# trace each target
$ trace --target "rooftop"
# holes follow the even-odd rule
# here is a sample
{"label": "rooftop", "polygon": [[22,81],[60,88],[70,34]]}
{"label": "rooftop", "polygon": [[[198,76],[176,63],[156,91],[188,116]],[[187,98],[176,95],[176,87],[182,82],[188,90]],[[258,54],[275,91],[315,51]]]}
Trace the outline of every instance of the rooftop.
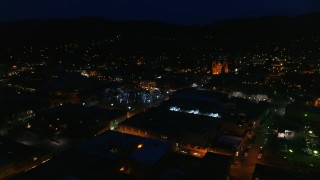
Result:
{"label": "rooftop", "polygon": [[127,134],[114,131],[108,131],[101,134],[81,144],[77,147],[80,151],[89,152],[101,157],[109,159],[118,160],[124,158],[129,155],[133,159],[137,160],[139,162],[149,164],[153,164],[157,162],[169,149],[171,147],[170,144],[156,139],[146,138],[141,137]]}
{"label": "rooftop", "polygon": [[61,153],[48,162],[41,165],[34,169],[23,174],[18,175],[12,178],[13,179],[64,179],[68,180],[85,179],[131,179],[133,178],[118,171],[117,163],[114,161],[102,158],[89,153],[77,151],[73,149],[70,149],[62,153]]}
{"label": "rooftop", "polygon": [[215,103],[222,102],[226,100],[228,96],[226,94],[209,91],[193,89],[194,88],[187,88],[175,92],[171,95],[170,99],[181,99],[185,100],[198,101],[210,103]]}
{"label": "rooftop", "polygon": [[175,112],[160,108],[153,108],[148,111],[144,113],[141,113],[127,120],[122,123],[124,125],[128,125],[133,127],[137,127],[148,130],[153,130],[151,131],[166,134],[174,134],[189,133],[193,133],[204,134],[209,131],[220,126],[221,123],[219,119],[201,115],[190,114],[181,112]]}
{"label": "rooftop", "polygon": [[16,142],[10,140],[6,138],[0,136],[0,166],[13,162],[21,160],[25,158],[30,158],[30,157],[38,155],[37,153],[41,153],[35,149]]}

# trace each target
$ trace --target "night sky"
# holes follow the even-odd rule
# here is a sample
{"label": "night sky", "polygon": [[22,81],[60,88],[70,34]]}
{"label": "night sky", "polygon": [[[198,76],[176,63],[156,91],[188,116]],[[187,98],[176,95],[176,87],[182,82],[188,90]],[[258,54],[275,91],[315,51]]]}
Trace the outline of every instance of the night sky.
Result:
{"label": "night sky", "polygon": [[0,21],[6,21],[30,19],[69,18],[88,16],[95,16],[117,21],[128,20],[149,20],[172,23],[183,24],[203,24],[225,19],[233,18],[278,15],[294,16],[310,12],[320,12],[320,0],[0,0]]}

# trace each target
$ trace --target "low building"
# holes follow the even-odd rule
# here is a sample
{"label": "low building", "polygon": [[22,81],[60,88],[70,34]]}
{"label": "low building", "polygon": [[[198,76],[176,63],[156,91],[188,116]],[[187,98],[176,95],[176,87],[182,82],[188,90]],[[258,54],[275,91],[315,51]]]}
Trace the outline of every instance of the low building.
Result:
{"label": "low building", "polygon": [[70,179],[74,180],[79,179],[134,179],[133,177],[126,174],[120,172],[116,161],[104,158],[85,152],[78,151],[74,149],[70,149],[53,157],[53,159],[48,162],[29,171],[18,175],[12,178],[17,180],[30,179]]}
{"label": "low building", "polygon": [[101,133],[107,130],[116,128],[119,123],[126,119],[126,112],[117,110],[110,110],[97,107],[90,107],[79,105],[67,104],[49,110],[37,115],[30,123],[31,127],[30,130],[34,130],[41,129],[43,132],[45,128],[49,132],[54,133],[58,132],[70,134],[78,136],[86,135],[92,135]]}
{"label": "low building", "polygon": [[22,124],[9,130],[6,136],[14,140],[23,144],[33,146],[51,152],[60,152],[71,147],[72,146],[81,142],[86,139],[109,130],[117,127],[119,123],[125,120],[127,116],[126,112],[117,110],[111,110],[95,107],[89,107],[81,105],[63,105],[37,114],[34,118],[30,119],[24,124]]}
{"label": "low building", "polygon": [[152,169],[154,166],[163,156],[171,151],[171,147],[169,143],[159,140],[150,138],[146,138],[118,132],[116,131],[107,131],[86,142],[85,142],[77,147],[78,151],[89,152],[103,158],[111,159],[117,162],[119,171],[123,173],[142,178],[149,176],[152,172]]}
{"label": "low building", "polygon": [[[167,110],[162,110],[159,108],[154,108],[144,113],[141,113],[125,121],[119,125],[118,131],[130,134],[132,134],[144,137],[150,137],[159,139],[167,141],[171,143],[173,147],[178,149],[182,147],[191,145],[201,147],[206,147],[210,145],[213,138],[220,128],[219,124],[213,118],[205,116],[199,116],[186,113],[178,112],[174,112]],[[202,156],[204,155],[206,151],[202,152]]]}
{"label": "low building", "polygon": [[236,104],[228,103],[227,95],[219,93],[214,93],[206,91],[199,91],[192,89],[186,89],[179,92],[175,92],[170,99],[156,108],[152,108],[145,112],[132,117],[120,124],[117,131],[144,137],[150,137],[164,140],[170,142],[175,150],[184,154],[189,154],[198,157],[203,157],[207,151],[213,151],[225,154],[232,155],[236,152],[246,139],[248,130],[253,123],[248,119],[246,115],[237,110]]}
{"label": "low building", "polygon": [[5,179],[11,177],[15,175],[29,170],[39,165],[48,161],[52,158],[52,154],[43,152],[33,148],[15,142],[7,139],[3,137],[0,137],[0,179]]}
{"label": "low building", "polygon": [[65,152],[58,154],[48,163],[23,175],[19,176],[20,179],[47,179],[49,174],[51,179],[65,179],[69,178],[84,179],[129,179],[150,177],[157,162],[171,150],[170,144],[157,139],[145,138],[115,131],[106,131],[70,149]]}
{"label": "low building", "polygon": [[48,162],[26,173],[14,177],[13,179],[104,179],[185,179],[194,178],[203,176],[215,179],[228,179],[231,160],[230,157],[211,153],[207,153],[203,158],[199,158],[173,153],[169,143],[155,139],[136,136],[115,131],[107,131],[64,152],[56,155]]}

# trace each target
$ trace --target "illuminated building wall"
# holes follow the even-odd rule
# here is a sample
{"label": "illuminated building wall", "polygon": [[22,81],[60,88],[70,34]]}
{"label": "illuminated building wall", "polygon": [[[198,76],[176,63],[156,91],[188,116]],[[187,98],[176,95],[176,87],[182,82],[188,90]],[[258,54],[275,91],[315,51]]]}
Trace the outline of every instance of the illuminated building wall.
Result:
{"label": "illuminated building wall", "polygon": [[222,64],[221,63],[217,61],[213,61],[212,64],[212,73],[213,75],[217,75],[221,73],[222,68]]}
{"label": "illuminated building wall", "polygon": [[319,97],[316,101],[315,99],[314,106],[316,107],[320,107],[320,99]]}
{"label": "illuminated building wall", "polygon": [[271,65],[272,67],[272,68],[270,72],[270,76],[273,77],[277,77],[282,76],[286,74],[287,70],[284,65],[284,62],[283,64],[280,60],[279,62],[275,62],[277,63]]}
{"label": "illuminated building wall", "polygon": [[222,73],[227,73],[229,72],[228,63],[227,61],[221,61],[223,62],[215,60],[212,63],[212,74],[214,75],[218,75]]}
{"label": "illuminated building wall", "polygon": [[224,61],[223,63],[223,67],[224,73],[228,73],[229,71],[228,65],[227,61]]}
{"label": "illuminated building wall", "polygon": [[139,87],[146,90],[151,91],[155,89],[157,85],[154,81],[149,81],[145,80],[147,81],[142,81],[139,83]]}
{"label": "illuminated building wall", "polygon": [[320,98],[318,98],[318,99],[306,101],[305,104],[307,106],[309,106],[320,107]]}

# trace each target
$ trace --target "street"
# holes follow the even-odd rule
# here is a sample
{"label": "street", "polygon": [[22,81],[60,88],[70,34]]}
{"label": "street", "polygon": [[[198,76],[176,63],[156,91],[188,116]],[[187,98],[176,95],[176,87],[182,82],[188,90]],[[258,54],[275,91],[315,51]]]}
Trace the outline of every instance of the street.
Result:
{"label": "street", "polygon": [[262,159],[257,159],[260,150],[260,146],[264,146],[264,140],[266,136],[265,133],[255,133],[256,137],[253,143],[252,142],[252,146],[248,151],[248,156],[246,157],[240,154],[239,159],[243,158],[243,161],[237,161],[232,165],[231,166],[231,174],[230,178],[231,180],[235,179],[248,180],[252,178],[252,175],[254,171],[255,166],[257,163],[264,164],[265,164],[264,159],[263,152],[262,155]]}

